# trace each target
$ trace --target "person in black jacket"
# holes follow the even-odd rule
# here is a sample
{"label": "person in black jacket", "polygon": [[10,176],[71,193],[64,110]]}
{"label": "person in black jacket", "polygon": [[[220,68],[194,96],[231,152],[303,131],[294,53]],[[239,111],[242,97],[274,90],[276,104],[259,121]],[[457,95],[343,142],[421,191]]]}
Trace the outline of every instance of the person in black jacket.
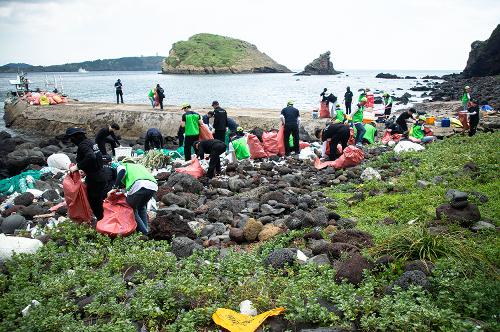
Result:
{"label": "person in black jacket", "polygon": [[121,102],[123,105],[123,97],[122,84],[120,79],[119,79],[115,82],[114,87],[115,85],[116,97],[117,103],[118,105],[121,98]]}
{"label": "person in black jacket", "polygon": [[414,119],[414,115],[417,111],[413,108],[410,108],[410,109],[400,114],[396,121],[399,130],[393,131],[395,133],[400,133],[406,136],[407,138],[408,134],[408,129],[407,120],[411,119],[413,120]]}
{"label": "person in black jacket", "polygon": [[88,200],[91,208],[97,220],[103,219],[103,206],[102,204],[106,194],[105,190],[106,182],[103,170],[103,157],[97,145],[87,138],[85,132],[82,128],[73,128],[67,128],[66,135],[73,144],[77,145],[76,165],[69,168],[70,172],[83,171],[86,175],[85,180],[87,191]]}
{"label": "person in black jacket", "polygon": [[213,101],[212,106],[214,109],[213,114],[214,112],[214,121],[213,125],[214,131],[214,138],[224,142],[227,125],[227,115],[226,111],[219,106],[219,102],[217,101]]}
{"label": "person in black jacket", "polygon": [[164,140],[162,135],[158,128],[149,128],[146,134],[145,143],[145,151],[147,151],[154,148],[155,149],[160,149],[162,148],[164,144]]}
{"label": "person in black jacket", "polygon": [[239,127],[238,123],[233,119],[229,117],[227,119],[227,126],[231,134],[236,132],[238,127]]}
{"label": "person in black jacket", "polygon": [[282,109],[281,114],[281,119],[284,126],[284,138],[285,154],[289,157],[291,148],[289,144],[290,135],[294,136],[293,137],[294,150],[296,154],[300,154],[299,137],[300,115],[299,110],[293,107],[294,102],[290,100],[287,104],[286,108]]}
{"label": "person in black jacket", "polygon": [[205,154],[209,154],[210,156],[209,167],[207,173],[207,178],[213,178],[215,172],[220,173],[221,171],[220,155],[226,151],[226,146],[224,142],[217,139],[211,139],[213,140],[197,141],[193,144],[194,149],[200,160],[203,159]]}
{"label": "person in black jacket", "polygon": [[107,193],[112,189],[117,177],[117,170],[111,166],[112,159],[109,155],[105,155],[102,157],[103,161],[103,176],[105,180],[106,184],[104,191],[104,193]]}
{"label": "person in black jacket", "polygon": [[115,134],[115,132],[120,130],[119,124],[113,123],[108,127],[100,129],[96,135],[95,139],[95,143],[97,144],[102,155],[107,154],[106,143],[110,144],[112,148],[112,155],[114,155],[114,149],[120,144],[118,139]]}
{"label": "person in black jacket", "polygon": [[343,150],[347,147],[350,134],[349,127],[342,123],[330,123],[327,127],[323,129],[316,129],[315,136],[323,142],[324,142],[330,139],[330,152],[328,156],[331,161],[336,160],[339,156],[337,150],[337,146],[340,142]]}
{"label": "person in black jacket", "polygon": [[471,137],[475,135],[477,130],[477,128],[479,121],[479,111],[480,113],[479,106],[477,100],[471,99],[469,102],[468,110],[469,120],[469,137]]}
{"label": "person in black jacket", "polygon": [[160,107],[161,110],[163,110],[163,99],[165,98],[164,89],[159,85],[161,84],[157,84],[156,89],[156,91],[158,96],[158,100]]}
{"label": "person in black jacket", "polygon": [[344,99],[346,110],[346,114],[351,114],[351,109],[353,94],[349,87],[347,87],[344,95]]}

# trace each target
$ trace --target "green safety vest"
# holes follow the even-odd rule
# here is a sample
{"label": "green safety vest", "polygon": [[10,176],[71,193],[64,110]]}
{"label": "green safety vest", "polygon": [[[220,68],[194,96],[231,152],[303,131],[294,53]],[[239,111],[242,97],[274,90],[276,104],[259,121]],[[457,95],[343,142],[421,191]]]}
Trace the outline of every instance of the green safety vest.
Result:
{"label": "green safety vest", "polygon": [[375,134],[377,129],[373,125],[367,124],[365,124],[364,127],[366,131],[363,137],[365,139],[371,144],[373,144],[375,141]]}
{"label": "green safety vest", "polygon": [[235,153],[237,159],[239,160],[246,159],[250,157],[250,153],[248,144],[247,143],[246,137],[241,137],[241,138],[234,140],[231,142],[233,146]]}
{"label": "green safety vest", "polygon": [[358,98],[358,103],[362,101],[360,100],[364,97],[366,97],[366,94],[360,94]]}
{"label": "green safety vest", "polygon": [[411,136],[417,139],[422,139],[425,135],[424,131],[422,130],[422,126],[416,125],[415,124],[412,128],[411,132]]}
{"label": "green safety vest", "polygon": [[336,120],[338,120],[342,122],[344,122],[345,118],[345,113],[344,111],[340,109],[336,109]]}
{"label": "green safety vest", "polygon": [[393,100],[391,96],[387,97],[389,98],[384,98],[384,101],[386,106],[393,103]]}
{"label": "green safety vest", "polygon": [[153,98],[154,96],[154,94],[153,89],[151,89],[148,94],[148,97]]}
{"label": "green safety vest", "polygon": [[469,99],[469,95],[468,93],[464,91],[462,98],[462,104],[464,105],[468,103]]}
{"label": "green safety vest", "polygon": [[154,177],[143,165],[137,164],[125,163],[126,174],[122,181],[125,185],[127,192],[131,188],[136,181],[141,180],[148,180],[157,183]]}
{"label": "green safety vest", "polygon": [[363,120],[363,116],[364,108],[366,107],[362,106],[354,113],[352,120],[353,123],[361,123]]}
{"label": "green safety vest", "polygon": [[200,130],[199,126],[199,122],[200,118],[199,114],[192,112],[194,113],[186,113],[185,116],[185,136],[194,136],[199,135]]}

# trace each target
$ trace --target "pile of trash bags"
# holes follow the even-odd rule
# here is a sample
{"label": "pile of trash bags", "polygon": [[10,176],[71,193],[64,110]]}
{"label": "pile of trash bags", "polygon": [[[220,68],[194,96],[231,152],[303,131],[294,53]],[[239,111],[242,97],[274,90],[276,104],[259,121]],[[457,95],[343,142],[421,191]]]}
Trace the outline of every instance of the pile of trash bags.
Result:
{"label": "pile of trash bags", "polygon": [[29,92],[21,98],[24,99],[31,105],[37,105],[44,106],[62,104],[67,102],[67,98],[63,96],[56,93],[48,92]]}

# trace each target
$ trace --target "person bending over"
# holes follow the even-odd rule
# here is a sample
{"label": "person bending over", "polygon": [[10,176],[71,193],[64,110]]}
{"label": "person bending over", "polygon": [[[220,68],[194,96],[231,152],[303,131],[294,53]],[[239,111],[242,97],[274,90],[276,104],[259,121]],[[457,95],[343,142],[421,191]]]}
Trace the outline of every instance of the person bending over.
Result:
{"label": "person bending over", "polygon": [[164,142],[163,136],[159,130],[160,129],[154,128],[149,128],[146,134],[145,143],[145,151],[149,151],[151,149],[159,149],[163,148]]}
{"label": "person bending over", "polygon": [[120,126],[113,122],[110,126],[100,129],[96,135],[95,142],[98,146],[99,150],[100,150],[102,155],[108,154],[106,148],[107,143],[111,145],[112,151],[112,155],[116,155],[114,150],[120,143],[115,133],[120,130]]}
{"label": "person bending over", "polygon": [[337,149],[337,145],[341,144],[343,150],[347,147],[350,134],[349,127],[342,123],[333,123],[322,129],[316,129],[315,136],[323,142],[329,140],[329,150],[330,152],[328,156],[331,161],[336,160],[339,156]]}
{"label": "person bending over", "polygon": [[217,139],[212,139],[199,142],[201,141],[196,141],[193,145],[196,153],[199,159],[203,159],[205,154],[209,154],[209,167],[207,173],[207,177],[211,179],[214,177],[214,173],[220,174],[221,170],[220,155],[226,151],[226,146],[224,142]]}

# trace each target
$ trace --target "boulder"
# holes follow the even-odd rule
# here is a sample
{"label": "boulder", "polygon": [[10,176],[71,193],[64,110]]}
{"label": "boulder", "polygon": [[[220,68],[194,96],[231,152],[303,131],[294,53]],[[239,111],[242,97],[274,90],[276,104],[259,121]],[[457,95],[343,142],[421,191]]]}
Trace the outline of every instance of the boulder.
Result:
{"label": "boulder", "polygon": [[376,78],[389,79],[402,79],[402,77],[400,77],[394,74],[386,73],[380,73],[376,75]]}
{"label": "boulder", "polygon": [[335,221],[335,224],[338,228],[343,229],[352,229],[356,227],[357,222],[353,220],[346,218],[340,218],[339,220]]}
{"label": "boulder", "polygon": [[451,189],[446,192],[445,197],[447,199],[450,201],[456,201],[454,202],[463,201],[467,201],[468,199],[468,193],[453,189]]}
{"label": "boulder", "polygon": [[310,213],[313,218],[314,222],[313,223],[314,226],[326,227],[328,224],[330,211],[326,207],[322,206],[319,207],[311,211]]}
{"label": "boulder", "polygon": [[58,202],[61,200],[61,196],[59,195],[58,191],[51,189],[44,192],[41,197],[45,200],[51,202]]}
{"label": "boulder", "polygon": [[292,265],[296,257],[295,251],[289,248],[281,248],[273,250],[265,259],[263,263],[267,266],[270,266],[277,269],[285,267],[285,265]]}
{"label": "boulder", "polygon": [[285,195],[280,191],[272,191],[262,195],[260,198],[260,202],[263,204],[267,204],[270,200],[273,200],[279,203],[286,204],[287,202]]}
{"label": "boulder", "polygon": [[258,236],[259,241],[266,241],[274,237],[282,232],[282,229],[272,224],[266,224],[258,235]]}
{"label": "boulder", "polygon": [[338,242],[343,243],[347,243],[355,246],[359,248],[368,248],[373,246],[374,244],[372,235],[366,232],[358,230],[352,229],[345,229],[337,232],[331,238],[332,243]]}
{"label": "boulder", "polygon": [[321,254],[312,257],[308,259],[306,263],[308,264],[323,265],[330,265],[330,261],[327,255],[325,254]]}
{"label": "boulder", "polygon": [[184,197],[180,195],[172,193],[168,193],[162,197],[161,200],[166,206],[175,205],[182,207],[185,207],[187,204],[187,199]]}
{"label": "boulder", "polygon": [[158,216],[151,222],[150,233],[149,232],[150,237],[156,240],[171,240],[174,236],[181,237],[187,237],[191,239],[195,239],[197,237],[193,231],[189,226],[187,222],[181,215],[174,213],[168,213],[163,215]]}
{"label": "boulder", "polygon": [[394,286],[398,286],[404,290],[408,290],[411,285],[419,286],[426,290],[430,289],[431,284],[427,279],[426,274],[421,271],[415,270],[413,271],[408,271],[404,272],[402,276],[400,277],[386,289],[386,294],[392,294],[394,291]]}
{"label": "boulder", "polygon": [[364,257],[359,254],[354,254],[346,260],[339,263],[337,267],[337,272],[335,276],[335,281],[340,284],[342,280],[346,280],[350,283],[357,285],[364,279],[363,272],[365,270],[370,270],[373,268],[373,264]]}
{"label": "boulder", "polygon": [[1,225],[1,229],[3,233],[8,234],[13,234],[17,230],[21,230],[26,229],[27,225],[26,219],[22,216],[18,214],[12,214],[4,219]]}
{"label": "boulder", "polygon": [[481,217],[479,210],[476,205],[468,203],[467,207],[462,209],[458,209],[453,207],[449,204],[442,204],[436,208],[436,215],[437,219],[459,224],[460,226],[468,228],[472,226],[476,222],[480,221]]}
{"label": "boulder", "polygon": [[329,243],[328,250],[328,255],[331,260],[337,260],[341,258],[343,254],[347,254],[351,255],[355,253],[359,253],[360,249],[352,244],[337,242],[335,243]]}
{"label": "boulder", "polygon": [[228,183],[229,189],[234,192],[239,192],[241,189],[246,187],[245,181],[241,179],[237,176],[229,178]]}
{"label": "boulder", "polygon": [[192,255],[195,250],[201,250],[204,248],[203,247],[191,239],[186,237],[177,237],[173,239],[172,244],[172,253],[174,253],[177,258],[183,258]]}
{"label": "boulder", "polygon": [[260,221],[256,220],[253,218],[249,218],[246,223],[243,229],[245,239],[250,242],[253,241],[257,239],[259,234],[262,230],[263,229],[263,225]]}
{"label": "boulder", "polygon": [[33,194],[29,192],[26,192],[21,194],[14,199],[14,204],[17,205],[28,206],[32,204],[34,199],[35,198]]}
{"label": "boulder", "polygon": [[243,229],[234,227],[230,229],[229,236],[231,240],[239,244],[244,242],[245,240],[244,232]]}
{"label": "boulder", "polygon": [[43,166],[45,165],[45,157],[42,151],[37,147],[29,150],[25,149],[17,149],[7,155],[5,164],[7,168],[11,174],[17,174],[24,170],[27,166],[31,164]]}
{"label": "boulder", "polygon": [[274,208],[268,204],[262,204],[260,207],[261,213],[263,216],[274,215],[278,215],[284,212],[286,210],[283,208]]}
{"label": "boulder", "polygon": [[497,228],[492,224],[484,221],[478,221],[478,222],[474,224],[471,228],[472,231],[477,232],[483,230],[489,229],[493,229]]}
{"label": "boulder", "polygon": [[381,177],[380,173],[371,167],[367,167],[361,174],[360,178],[364,181],[376,180],[380,180],[381,178]]}
{"label": "boulder", "polygon": [[333,64],[330,60],[331,51],[327,51],[319,56],[319,57],[303,68],[305,70],[295,75],[335,75],[343,73],[334,69]]}
{"label": "boulder", "polygon": [[471,44],[471,49],[467,63],[467,64],[462,74],[465,78],[487,76],[491,76],[500,74],[500,23],[494,30],[489,38],[485,41],[476,41]]}
{"label": "boulder", "polygon": [[34,219],[34,217],[38,215],[42,215],[50,213],[49,209],[48,209],[37,204],[33,204],[27,207],[23,207],[17,212],[27,219],[30,220]]}
{"label": "boulder", "polygon": [[187,174],[174,172],[176,173],[171,174],[169,178],[166,183],[166,186],[172,188],[180,189],[175,191],[192,192],[190,193],[200,194],[203,190],[203,184],[197,180],[193,177]]}
{"label": "boulder", "polygon": [[420,271],[424,273],[427,276],[431,275],[433,268],[434,270],[434,265],[432,262],[428,261],[419,260],[416,260],[412,261],[406,262],[404,267],[405,271]]}

